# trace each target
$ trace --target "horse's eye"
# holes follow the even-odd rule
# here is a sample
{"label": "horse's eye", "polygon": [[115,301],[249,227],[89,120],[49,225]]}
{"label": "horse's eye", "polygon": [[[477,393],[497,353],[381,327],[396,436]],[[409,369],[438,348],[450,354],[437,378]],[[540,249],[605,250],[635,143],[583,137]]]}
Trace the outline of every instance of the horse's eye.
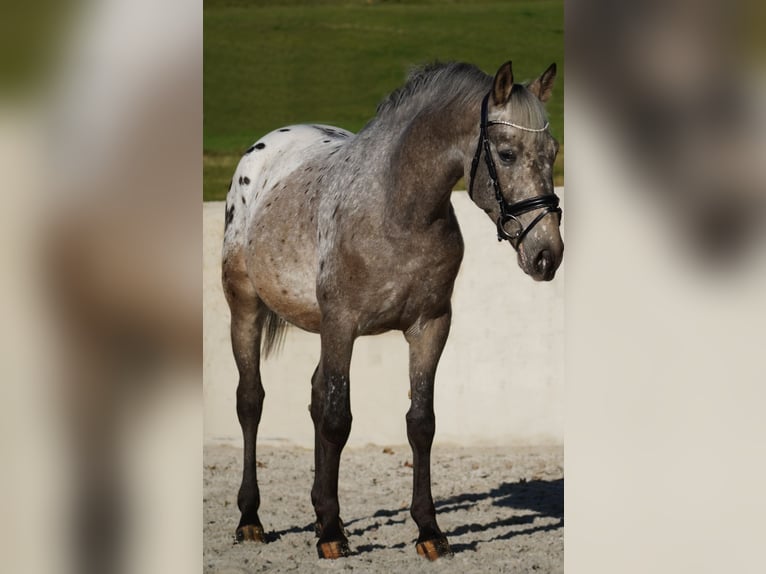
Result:
{"label": "horse's eye", "polygon": [[509,164],[514,162],[516,158],[515,153],[511,150],[502,150],[498,152],[499,159],[504,163]]}

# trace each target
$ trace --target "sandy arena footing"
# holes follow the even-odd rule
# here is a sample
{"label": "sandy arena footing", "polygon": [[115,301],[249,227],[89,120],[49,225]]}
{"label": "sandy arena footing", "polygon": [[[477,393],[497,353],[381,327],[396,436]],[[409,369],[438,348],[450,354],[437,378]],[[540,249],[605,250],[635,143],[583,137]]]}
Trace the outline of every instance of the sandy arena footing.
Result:
{"label": "sandy arena footing", "polygon": [[412,481],[411,454],[409,446],[347,448],[342,455],[339,485],[341,514],[348,532],[352,556],[333,561],[317,559],[310,492],[313,474],[313,451],[297,447],[258,447],[258,462],[262,504],[260,514],[269,543],[233,543],[239,514],[236,505],[242,462],[241,450],[230,446],[207,445],[204,454],[204,572],[219,574],[262,572],[296,572],[324,570],[351,570],[363,572],[410,572],[436,569],[440,572],[513,572],[560,573],[564,571],[564,503],[563,446],[467,448],[436,444],[432,457],[433,494],[440,526],[448,538],[455,555],[432,564],[417,555],[415,548],[417,529],[409,514]]}

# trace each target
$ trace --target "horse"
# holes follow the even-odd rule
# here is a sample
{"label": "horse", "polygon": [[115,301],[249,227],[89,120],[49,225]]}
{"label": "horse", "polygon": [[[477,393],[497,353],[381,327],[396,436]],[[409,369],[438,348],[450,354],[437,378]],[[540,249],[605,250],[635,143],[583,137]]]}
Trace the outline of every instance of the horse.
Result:
{"label": "horse", "polygon": [[544,104],[550,97],[556,73],[555,63],[528,84],[515,84],[510,60],[491,77],[471,64],[450,62],[425,65],[412,71],[405,84],[380,102],[375,117],[356,134],[337,127],[305,124],[282,127],[257,140],[241,157],[226,198],[221,280],[231,313],[231,342],[239,377],[236,408],[244,439],[244,468],[237,500],[241,518],[235,534],[236,541],[266,541],[259,515],[260,495],[257,482],[256,439],[265,394],[260,375],[260,359],[279,348],[288,323],[321,336],[320,360],[311,378],[310,412],[315,431],[315,469],[311,498],[316,515],[317,552],[320,558],[336,559],[351,554],[338,502],[339,461],[352,425],[349,370],[355,338],[399,329],[409,345],[410,407],[406,415],[407,436],[413,452],[413,485],[411,515],[419,529],[415,551],[430,560],[453,553],[437,523],[430,481],[430,453],[435,432],[434,375],[450,329],[452,292],[463,254],[463,241],[449,195],[463,175],[472,201],[494,221],[499,239],[508,241],[516,252],[519,267],[536,281],[551,281],[563,257],[559,200],[554,192],[552,172],[559,145],[550,131]]}

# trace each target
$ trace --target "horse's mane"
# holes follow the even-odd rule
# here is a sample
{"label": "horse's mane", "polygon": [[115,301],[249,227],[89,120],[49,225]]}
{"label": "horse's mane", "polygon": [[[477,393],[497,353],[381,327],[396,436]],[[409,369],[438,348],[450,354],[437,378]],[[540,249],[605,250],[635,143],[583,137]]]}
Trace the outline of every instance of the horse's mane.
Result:
{"label": "horse's mane", "polygon": [[[442,106],[460,99],[467,99],[475,96],[477,85],[487,84],[491,78],[472,64],[456,62],[434,62],[413,68],[410,72],[406,83],[389,94],[377,107],[377,117],[383,117],[403,108],[409,108],[426,101]],[[448,90],[442,89],[448,86]]]}
{"label": "horse's mane", "polygon": [[[454,103],[465,103],[490,89],[492,78],[472,64],[457,62],[434,62],[411,69],[405,84],[392,92],[378,105],[376,117],[371,123],[405,111],[409,112],[420,108],[426,104],[442,108]],[[522,85],[517,84],[512,91],[511,104],[514,120],[531,127],[538,127],[545,124],[547,117],[544,107],[537,98]]]}

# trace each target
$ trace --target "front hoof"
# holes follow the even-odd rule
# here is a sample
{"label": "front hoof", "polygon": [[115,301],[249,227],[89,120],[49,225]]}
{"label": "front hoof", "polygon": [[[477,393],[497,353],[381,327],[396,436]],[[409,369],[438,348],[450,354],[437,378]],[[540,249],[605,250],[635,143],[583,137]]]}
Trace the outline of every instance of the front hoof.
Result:
{"label": "front hoof", "polygon": [[330,541],[328,542],[318,542],[317,545],[318,557],[324,559],[335,559],[348,556],[351,554],[347,541]]}
{"label": "front hoof", "polygon": [[235,536],[237,543],[241,543],[246,541],[265,542],[265,534],[262,526],[258,525],[244,525],[237,528]]}
{"label": "front hoof", "polygon": [[[316,538],[321,538],[322,532],[322,527],[321,523],[318,519],[314,524],[314,532]],[[348,531],[345,528],[341,517],[340,519],[339,517],[338,522],[339,531],[343,533],[347,538],[349,535]]]}
{"label": "front hoof", "polygon": [[438,538],[440,539],[427,540],[416,544],[417,553],[421,556],[426,558],[430,561],[434,561],[440,557],[454,555],[446,538]]}

